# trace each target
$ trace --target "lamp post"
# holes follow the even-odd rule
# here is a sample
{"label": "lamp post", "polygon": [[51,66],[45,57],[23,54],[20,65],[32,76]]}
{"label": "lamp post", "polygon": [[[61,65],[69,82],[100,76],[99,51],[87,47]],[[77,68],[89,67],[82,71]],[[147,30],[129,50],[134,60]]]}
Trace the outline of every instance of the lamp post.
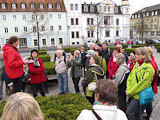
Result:
{"label": "lamp post", "polygon": [[70,33],[69,35],[70,31],[69,33],[70,28],[69,24],[67,27],[68,39],[68,43],[67,41],[68,45],[69,49],[70,47]]}

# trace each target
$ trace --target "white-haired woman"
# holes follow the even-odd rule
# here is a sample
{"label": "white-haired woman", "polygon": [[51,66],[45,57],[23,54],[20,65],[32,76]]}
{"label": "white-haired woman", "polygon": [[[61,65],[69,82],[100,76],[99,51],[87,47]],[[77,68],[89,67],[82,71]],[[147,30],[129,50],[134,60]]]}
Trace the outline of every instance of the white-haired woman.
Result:
{"label": "white-haired woman", "polygon": [[119,109],[124,110],[122,111],[126,112],[126,96],[125,92],[126,88],[126,83],[128,76],[130,72],[130,71],[126,63],[124,54],[120,53],[119,52],[116,56],[116,62],[119,66],[117,72],[116,71],[115,83],[117,84],[118,88],[118,105]]}
{"label": "white-haired woman", "polygon": [[72,74],[70,74],[73,81],[76,93],[79,92],[80,92],[78,84],[79,84],[80,78],[81,77],[82,77],[81,63],[81,59],[80,52],[79,50],[75,50],[74,53],[74,57],[70,58],[72,57],[68,58],[70,57],[67,57],[67,63],[68,67],[71,67],[71,72],[70,73]]}
{"label": "white-haired woman", "polygon": [[133,68],[136,63],[135,57],[134,53],[130,53],[129,59],[127,63],[127,64],[129,68],[131,72]]}

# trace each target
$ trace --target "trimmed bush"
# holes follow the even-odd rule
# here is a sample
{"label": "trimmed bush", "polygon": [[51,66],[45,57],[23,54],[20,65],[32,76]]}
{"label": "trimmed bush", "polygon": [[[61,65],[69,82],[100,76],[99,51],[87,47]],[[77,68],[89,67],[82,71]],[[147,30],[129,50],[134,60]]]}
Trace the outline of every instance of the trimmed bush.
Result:
{"label": "trimmed bush", "polygon": [[77,48],[71,47],[73,48],[64,48],[64,52],[73,54],[75,50],[79,50],[81,49]]}
{"label": "trimmed bush", "polygon": [[128,46],[127,44],[122,44],[122,48],[124,49],[129,47]]}
{"label": "trimmed bush", "polygon": [[46,54],[42,55],[40,55],[37,57],[43,60],[43,62],[50,62],[50,57],[51,59],[50,55]]}
{"label": "trimmed bush", "polygon": [[38,54],[41,55],[47,54],[47,51],[45,50],[40,50],[39,49]]}
{"label": "trimmed bush", "polygon": [[137,48],[126,48],[125,51],[128,55],[129,57],[130,53],[135,53],[135,49]]}
{"label": "trimmed bush", "polygon": [[55,69],[55,64],[52,62],[45,62],[43,63],[45,68],[47,72],[47,74],[56,74]]}
{"label": "trimmed bush", "polygon": [[[80,94],[69,94],[65,95],[58,96],[42,97],[36,97],[37,102],[39,103],[41,109],[46,120],[76,120],[76,119],[83,109],[91,109],[92,107],[92,106],[85,97]],[[2,111],[4,107],[5,103],[5,101],[4,101],[0,103],[0,115],[2,115]]]}
{"label": "trimmed bush", "polygon": [[144,47],[148,45],[146,44],[140,44],[136,45],[133,45],[132,48]]}
{"label": "trimmed bush", "polygon": [[112,46],[107,47],[110,48],[113,52],[114,47]]}

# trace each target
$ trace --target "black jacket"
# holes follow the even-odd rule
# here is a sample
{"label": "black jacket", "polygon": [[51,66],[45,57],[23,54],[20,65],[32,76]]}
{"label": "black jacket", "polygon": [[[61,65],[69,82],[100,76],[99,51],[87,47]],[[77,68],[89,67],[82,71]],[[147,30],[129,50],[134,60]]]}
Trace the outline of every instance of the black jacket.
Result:
{"label": "black jacket", "polygon": [[109,58],[112,57],[112,51],[108,48],[106,51],[102,50],[102,58],[105,58],[106,62],[106,63],[108,66]]}

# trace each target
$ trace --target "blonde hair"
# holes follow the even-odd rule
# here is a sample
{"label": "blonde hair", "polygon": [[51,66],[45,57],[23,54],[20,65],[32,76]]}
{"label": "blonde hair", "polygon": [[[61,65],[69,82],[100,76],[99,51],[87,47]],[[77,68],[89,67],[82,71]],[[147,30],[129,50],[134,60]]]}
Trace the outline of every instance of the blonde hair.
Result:
{"label": "blonde hair", "polygon": [[138,47],[140,48],[136,48],[135,53],[139,53],[139,52],[146,57],[144,57],[144,62],[148,63],[151,62],[151,56],[148,51],[147,48],[143,47]]}
{"label": "blonde hair", "polygon": [[152,58],[153,54],[153,49],[151,47],[147,47],[147,49],[149,53],[151,56]]}
{"label": "blonde hair", "polygon": [[26,93],[19,92],[14,94],[9,97],[5,106],[3,112],[1,119],[2,120],[44,120],[44,117],[40,109],[39,105],[35,99],[30,95]]}

